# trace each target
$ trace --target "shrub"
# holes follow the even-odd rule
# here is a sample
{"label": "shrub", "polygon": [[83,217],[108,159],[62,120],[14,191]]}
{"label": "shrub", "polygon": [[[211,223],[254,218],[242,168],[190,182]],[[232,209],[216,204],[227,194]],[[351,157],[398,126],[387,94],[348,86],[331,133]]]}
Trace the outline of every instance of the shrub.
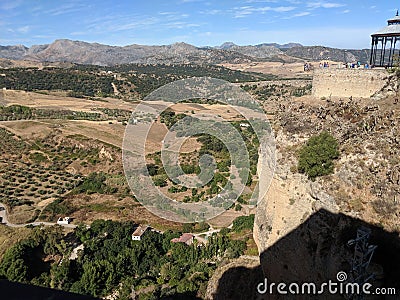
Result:
{"label": "shrub", "polygon": [[235,209],[235,211],[241,211],[242,210],[242,206],[240,204],[236,204]]}
{"label": "shrub", "polygon": [[154,177],[154,183],[156,186],[163,187],[167,186],[167,178],[169,178],[165,175],[157,175],[155,176]]}
{"label": "shrub", "polygon": [[299,158],[298,169],[300,173],[305,173],[310,179],[314,180],[316,177],[326,175],[333,173],[334,169],[334,164],[333,160],[339,157],[338,143],[332,135],[325,131],[320,134],[316,136],[311,137],[305,145],[301,149],[299,154]]}
{"label": "shrub", "polygon": [[101,194],[105,193],[106,186],[105,183],[106,177],[104,173],[100,172],[101,173],[94,173],[96,172],[89,174],[83,181],[76,189],[77,193],[84,193],[91,194],[96,193],[96,192]]}
{"label": "shrub", "polygon": [[237,218],[233,221],[233,225],[232,227],[233,231],[238,232],[239,232],[245,229],[251,229],[252,231],[254,224],[254,219],[255,215],[253,214],[252,214],[248,216],[241,216]]}

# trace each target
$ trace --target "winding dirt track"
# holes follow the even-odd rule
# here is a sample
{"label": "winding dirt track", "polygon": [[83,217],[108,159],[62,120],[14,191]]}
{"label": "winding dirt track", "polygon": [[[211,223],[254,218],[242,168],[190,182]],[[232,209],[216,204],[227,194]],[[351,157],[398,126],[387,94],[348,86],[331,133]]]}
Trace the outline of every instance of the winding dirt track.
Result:
{"label": "winding dirt track", "polygon": [[[47,222],[36,222],[21,224],[15,224],[8,222],[7,211],[7,210],[4,204],[0,203],[0,218],[2,218],[2,220],[1,224],[3,224],[7,226],[16,228],[23,227],[28,226],[26,225],[38,226],[42,225],[46,226],[50,226],[57,225],[57,223]],[[68,228],[76,228],[77,226],[78,225],[70,224],[58,224],[61,226]]]}

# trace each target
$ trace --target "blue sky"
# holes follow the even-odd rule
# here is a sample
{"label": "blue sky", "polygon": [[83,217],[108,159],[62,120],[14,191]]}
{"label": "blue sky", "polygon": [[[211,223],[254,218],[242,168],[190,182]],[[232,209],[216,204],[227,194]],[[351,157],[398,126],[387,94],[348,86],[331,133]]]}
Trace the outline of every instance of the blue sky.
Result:
{"label": "blue sky", "polygon": [[222,0],[218,1],[204,0],[132,0],[128,1],[44,0],[0,0],[0,45],[23,44],[27,46],[50,43],[56,39],[64,38],[115,45],[144,44],[153,45],[170,44],[176,42],[185,42],[199,46],[215,46],[227,41],[242,45],[275,42],[279,43],[298,42],[307,45],[321,45],[342,48],[370,48],[370,34],[385,26],[387,19],[394,16],[397,8],[400,8],[400,1],[342,0],[305,0]]}

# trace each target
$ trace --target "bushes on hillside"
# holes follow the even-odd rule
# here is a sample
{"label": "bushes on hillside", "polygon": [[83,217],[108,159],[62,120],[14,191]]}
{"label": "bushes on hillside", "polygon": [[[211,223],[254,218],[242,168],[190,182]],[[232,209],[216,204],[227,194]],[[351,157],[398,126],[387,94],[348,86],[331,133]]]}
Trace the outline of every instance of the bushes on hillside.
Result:
{"label": "bushes on hillside", "polygon": [[239,232],[245,229],[249,229],[252,230],[254,225],[254,220],[255,216],[256,215],[252,214],[248,216],[241,216],[236,218],[233,222],[233,228],[232,226],[233,231],[238,232]]}
{"label": "bushes on hillside", "polygon": [[338,143],[332,135],[325,131],[317,135],[311,137],[308,141],[301,149],[299,155],[298,169],[300,173],[305,173],[310,179],[314,180],[316,177],[326,175],[333,173],[334,169],[334,160],[339,157]]}

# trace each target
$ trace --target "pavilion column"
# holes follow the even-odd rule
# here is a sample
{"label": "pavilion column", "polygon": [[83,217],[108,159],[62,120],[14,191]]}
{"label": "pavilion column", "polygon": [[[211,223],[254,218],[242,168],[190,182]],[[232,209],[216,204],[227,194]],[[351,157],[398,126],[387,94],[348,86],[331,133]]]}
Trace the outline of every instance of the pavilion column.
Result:
{"label": "pavilion column", "polygon": [[390,37],[390,45],[389,58],[388,65],[390,66],[394,65],[392,64],[393,62],[393,56],[394,52],[393,45],[393,37]]}
{"label": "pavilion column", "polygon": [[384,59],[386,44],[386,37],[383,37],[381,41],[381,50],[380,61],[379,66],[384,66]]}
{"label": "pavilion column", "polygon": [[378,44],[379,42],[377,37],[375,37],[375,49],[374,53],[375,51],[374,60],[374,65],[376,65],[377,55],[378,55],[377,52],[378,48]]}
{"label": "pavilion column", "polygon": [[385,66],[386,52],[387,41],[387,37],[385,35],[384,39],[384,43],[383,47],[384,51],[383,49],[383,55],[382,66]]}
{"label": "pavilion column", "polygon": [[371,49],[370,54],[370,65],[372,66],[374,63],[374,56],[377,54],[374,52],[375,38],[376,37],[372,37]]}

